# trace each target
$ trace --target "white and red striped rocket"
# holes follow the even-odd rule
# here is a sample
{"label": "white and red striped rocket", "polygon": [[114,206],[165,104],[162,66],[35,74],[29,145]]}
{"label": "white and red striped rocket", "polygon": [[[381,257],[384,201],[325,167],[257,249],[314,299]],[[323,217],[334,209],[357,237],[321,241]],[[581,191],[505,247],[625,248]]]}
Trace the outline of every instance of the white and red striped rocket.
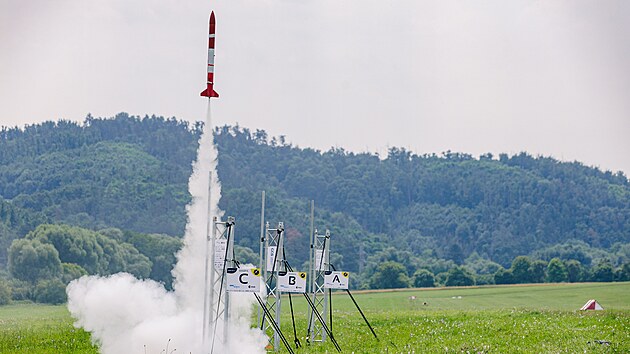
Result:
{"label": "white and red striped rocket", "polygon": [[215,17],[213,11],[210,16],[209,25],[208,55],[207,74],[207,88],[200,95],[210,98],[213,97],[219,97],[219,94],[213,89],[214,63],[215,37]]}

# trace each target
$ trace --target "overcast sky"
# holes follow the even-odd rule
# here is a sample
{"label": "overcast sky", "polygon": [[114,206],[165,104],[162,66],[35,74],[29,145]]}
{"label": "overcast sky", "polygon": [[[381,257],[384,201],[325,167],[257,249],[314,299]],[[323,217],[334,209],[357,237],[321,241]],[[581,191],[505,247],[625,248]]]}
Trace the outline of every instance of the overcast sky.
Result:
{"label": "overcast sky", "polygon": [[215,88],[222,96],[213,102],[213,117],[215,125],[230,124],[265,129],[272,135],[284,135],[294,144],[326,150],[333,146],[357,152],[385,152],[389,146],[405,147],[419,154],[450,150],[474,154],[526,151],[630,174],[630,1],[568,1],[268,0],[91,0],[0,0],[0,125],[16,126],[61,118],[82,121],[87,114],[106,118],[123,111],[136,115],[153,114],[193,121],[205,119],[206,99],[198,96],[205,84],[208,15],[213,8],[217,17]]}

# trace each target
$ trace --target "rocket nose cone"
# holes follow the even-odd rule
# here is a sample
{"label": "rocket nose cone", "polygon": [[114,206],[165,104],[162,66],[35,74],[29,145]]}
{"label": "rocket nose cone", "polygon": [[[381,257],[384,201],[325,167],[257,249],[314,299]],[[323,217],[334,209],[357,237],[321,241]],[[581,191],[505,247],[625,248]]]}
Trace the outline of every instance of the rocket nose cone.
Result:
{"label": "rocket nose cone", "polygon": [[211,13],[210,19],[210,23],[215,23],[215,16],[213,10]]}

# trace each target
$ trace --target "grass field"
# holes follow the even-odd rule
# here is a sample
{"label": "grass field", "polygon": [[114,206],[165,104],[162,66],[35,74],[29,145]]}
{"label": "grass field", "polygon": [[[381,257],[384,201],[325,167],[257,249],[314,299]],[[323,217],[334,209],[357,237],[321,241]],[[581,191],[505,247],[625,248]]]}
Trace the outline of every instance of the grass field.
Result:
{"label": "grass field", "polygon": [[[355,297],[379,337],[379,343],[375,340],[348,296],[344,293],[333,294],[333,332],[344,352],[369,353],[442,353],[447,352],[468,353],[568,353],[585,352],[590,353],[611,352],[630,353],[630,283],[589,283],[585,284],[569,284],[479,287],[356,293]],[[298,332],[303,338],[307,324],[305,301],[294,296],[294,303]],[[294,342],[288,307],[288,301],[283,300],[283,331],[289,341]],[[587,300],[597,299],[606,311],[577,311]],[[334,346],[327,344],[310,345],[305,352],[314,353],[335,352]],[[608,341],[611,345],[594,343],[598,340]]]}
{"label": "grass field", "polygon": [[98,349],[91,345],[89,334],[72,326],[72,320],[65,306],[58,306],[27,304],[16,304],[0,307],[0,353],[4,354],[15,353],[98,353]]}
{"label": "grass field", "polygon": [[[630,353],[630,283],[602,283],[434,289],[418,289],[388,292],[355,292],[355,297],[381,340],[375,340],[346,293],[333,294],[333,332],[343,351],[347,353],[536,353],[614,353]],[[64,306],[45,306],[29,304],[17,304],[0,307],[0,353],[97,353],[98,349],[91,345],[88,334],[72,327],[72,320]],[[303,297],[293,295],[298,337],[304,347],[295,351],[301,353],[332,353],[337,352],[330,342],[307,345],[304,339],[307,326],[307,306]],[[289,342],[293,343],[293,330],[291,325],[288,297],[282,300],[283,311],[282,328]],[[590,298],[596,298],[606,310],[582,312],[577,310]],[[611,344],[598,344],[597,340],[607,341]]]}

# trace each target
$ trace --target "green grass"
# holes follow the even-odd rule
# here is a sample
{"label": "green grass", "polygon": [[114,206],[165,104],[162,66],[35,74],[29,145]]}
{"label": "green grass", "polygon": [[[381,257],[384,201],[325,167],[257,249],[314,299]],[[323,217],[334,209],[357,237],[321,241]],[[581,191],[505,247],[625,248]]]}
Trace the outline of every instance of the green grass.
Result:
{"label": "green grass", "polygon": [[[337,292],[332,296],[333,308],[333,332],[344,352],[369,353],[422,353],[453,352],[490,353],[630,352],[630,283],[553,284],[518,286],[504,286],[411,290],[380,292],[355,292],[355,298],[379,337],[379,343],[375,340],[358,312],[345,292]],[[302,296],[293,296],[297,331],[303,345],[308,320],[305,316],[307,305]],[[288,298],[282,300],[283,311],[282,328],[289,342],[294,343]],[[304,352],[313,353],[336,352],[330,343],[317,343],[305,348]],[[578,311],[586,301],[595,298],[601,303],[605,311]],[[596,340],[607,340],[611,345],[596,344]],[[416,300],[410,300],[409,296],[415,296]]]}
{"label": "green grass", "polygon": [[[333,294],[334,321],[333,326],[334,335],[345,353],[564,353],[584,352],[589,353],[630,353],[630,283],[621,283],[571,284],[528,286],[505,286],[470,288],[422,289],[388,292],[355,292],[355,297],[379,336],[379,343],[375,340],[345,292]],[[72,320],[65,306],[46,306],[30,304],[16,304],[0,307],[0,353],[97,353],[98,349],[90,344],[89,334],[72,326]],[[295,353],[332,353],[337,352],[330,342],[306,345],[307,305],[303,297],[293,295],[298,335],[304,347]],[[282,328],[289,341],[293,343],[288,297],[282,297],[283,313]],[[577,310],[590,298],[596,298],[606,310],[582,312]],[[611,345],[596,344],[596,340],[607,340]],[[413,295],[417,300],[408,299]]]}
{"label": "green grass", "polygon": [[[622,283],[592,283],[570,284],[554,284],[470,287],[458,288],[448,288],[378,292],[356,292],[356,297],[361,299],[359,305],[363,308],[370,311],[413,310],[423,311],[432,310],[481,310],[514,308],[539,310],[543,309],[572,311],[577,310],[581,307],[590,299],[597,299],[605,309],[624,310],[630,310],[630,282]],[[342,309],[353,306],[351,301],[344,292],[337,292],[332,299],[335,305]],[[415,301],[408,300],[409,296],[417,296]],[[423,302],[427,302],[427,306],[423,306]]]}
{"label": "green grass", "polygon": [[0,353],[6,354],[21,353],[98,353],[98,349],[91,344],[89,334],[72,326],[72,320],[65,306],[41,305],[23,303],[0,307]]}

